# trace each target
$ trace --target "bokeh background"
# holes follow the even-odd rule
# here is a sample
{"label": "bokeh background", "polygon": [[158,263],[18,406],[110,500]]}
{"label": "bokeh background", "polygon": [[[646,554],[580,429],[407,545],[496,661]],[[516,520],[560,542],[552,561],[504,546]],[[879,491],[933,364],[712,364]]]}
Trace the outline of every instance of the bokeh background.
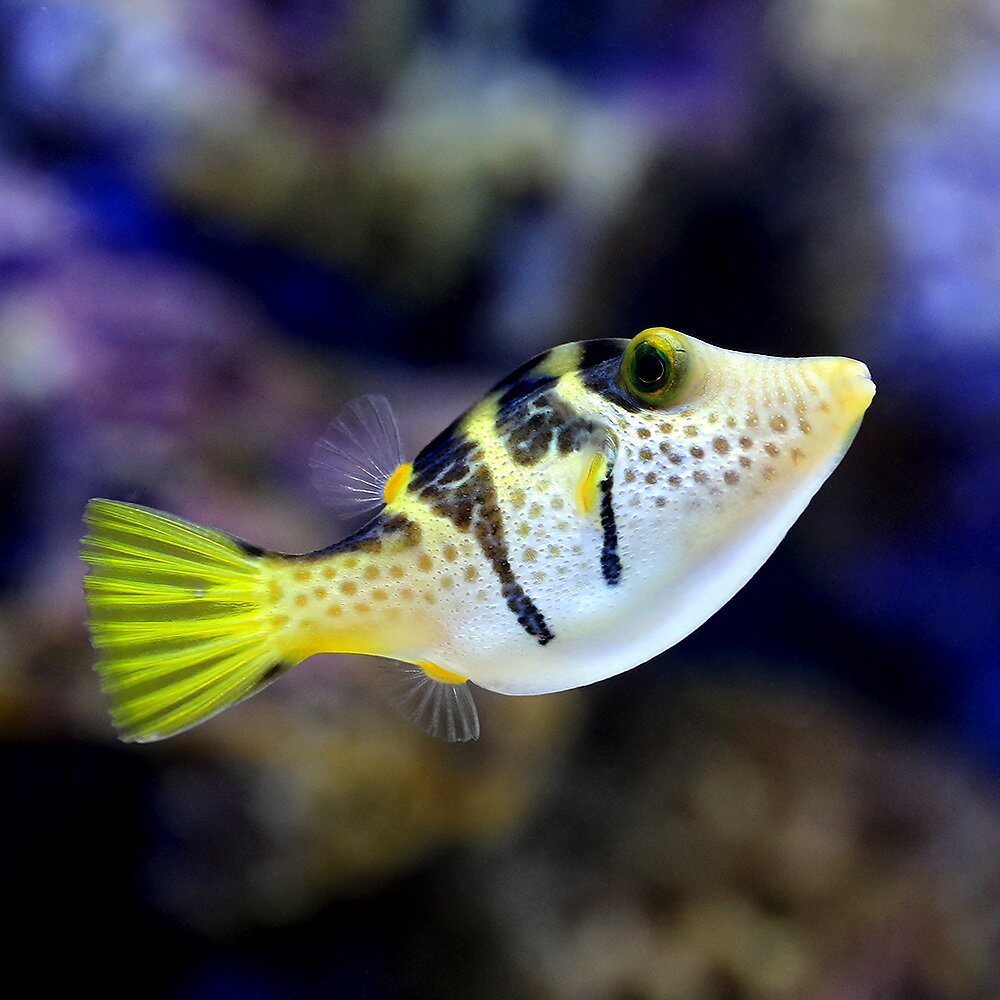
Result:
{"label": "bokeh background", "polygon": [[[196,1000],[297,997],[559,1000],[990,1000],[1000,996],[1000,556],[997,526],[1000,423],[1000,8],[994,0],[135,0],[2,0],[0,22],[0,887],[5,980],[26,970],[37,996],[56,986]],[[669,325],[730,348],[777,354],[849,354],[870,364],[879,392],[848,457],[759,575],[700,631],[652,663],[588,690],[542,699],[483,698],[484,737],[477,745],[439,745],[386,710],[364,662],[318,657],[258,698],[167,744],[131,747],[115,742],[91,666],[77,560],[83,504],[93,495],[144,502],[291,552],[320,547],[340,530],[308,484],[309,447],[347,399],[370,390],[392,398],[411,454],[511,367],[559,341],[633,334],[647,325]]]}

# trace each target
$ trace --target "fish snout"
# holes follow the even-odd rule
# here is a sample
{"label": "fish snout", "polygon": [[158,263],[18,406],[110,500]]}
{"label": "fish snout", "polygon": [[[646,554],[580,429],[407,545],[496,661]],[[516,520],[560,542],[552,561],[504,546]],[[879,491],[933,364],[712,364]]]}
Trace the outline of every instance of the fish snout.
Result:
{"label": "fish snout", "polygon": [[822,377],[827,389],[848,419],[859,419],[869,407],[877,391],[868,366],[861,362],[846,358],[824,358],[816,362],[817,373]]}

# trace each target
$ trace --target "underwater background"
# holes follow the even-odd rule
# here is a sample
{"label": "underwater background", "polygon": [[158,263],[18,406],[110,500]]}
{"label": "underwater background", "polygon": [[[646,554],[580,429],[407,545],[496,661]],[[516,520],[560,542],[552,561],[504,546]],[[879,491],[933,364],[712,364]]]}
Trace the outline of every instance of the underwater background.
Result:
{"label": "underwater background", "polygon": [[[1000,995],[1000,149],[1000,6],[993,0],[369,0],[2,0],[0,11],[0,885],[6,978],[28,975],[35,995],[83,987],[176,1000],[342,996],[370,1000],[993,1000]],[[484,738],[466,746],[434,742],[387,710],[364,659],[319,656],[252,701],[166,744],[125,746],[111,732],[83,622],[81,512],[92,495],[145,503],[289,552],[327,545],[340,530],[309,484],[308,451],[345,401],[370,390],[392,399],[410,455],[508,370],[556,342],[634,333],[665,324],[727,348],[782,355],[845,354],[869,364],[879,391],[850,453],[758,576],[699,631],[649,664],[589,689],[538,699],[481,698]]]}

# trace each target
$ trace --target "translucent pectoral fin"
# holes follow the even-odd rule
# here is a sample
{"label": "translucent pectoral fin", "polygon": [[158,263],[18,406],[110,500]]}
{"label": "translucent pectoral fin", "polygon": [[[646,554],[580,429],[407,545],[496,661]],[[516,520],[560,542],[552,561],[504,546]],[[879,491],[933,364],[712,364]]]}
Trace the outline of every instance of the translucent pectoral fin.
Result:
{"label": "translucent pectoral fin", "polygon": [[567,489],[572,491],[572,497],[577,514],[600,526],[602,537],[600,565],[605,582],[612,586],[621,582],[622,566],[618,551],[618,541],[613,499],[614,474],[618,452],[618,443],[612,432],[606,428],[596,426],[592,433],[571,456],[564,460],[567,479]]}
{"label": "translucent pectoral fin", "polygon": [[360,515],[372,515],[386,503],[397,471],[402,463],[402,447],[397,423],[388,400],[383,396],[366,395],[349,403],[337,419],[333,421],[314,447],[310,461],[313,482],[323,498],[342,520],[355,520]]}
{"label": "translucent pectoral fin", "polygon": [[577,453],[571,470],[573,498],[577,512],[585,516],[600,517],[601,497],[602,488],[611,475],[617,458],[617,443],[610,433],[602,429],[597,429],[593,436]]}
{"label": "translucent pectoral fin", "polygon": [[478,739],[480,732],[480,721],[470,686],[468,682],[432,664],[393,663],[386,672],[387,689],[390,702],[409,721],[434,737],[451,742],[462,742]]}

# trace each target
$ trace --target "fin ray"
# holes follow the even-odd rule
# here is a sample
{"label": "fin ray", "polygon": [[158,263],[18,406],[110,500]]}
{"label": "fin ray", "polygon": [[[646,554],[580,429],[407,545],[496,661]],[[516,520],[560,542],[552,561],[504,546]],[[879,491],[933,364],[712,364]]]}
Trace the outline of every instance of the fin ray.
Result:
{"label": "fin ray", "polygon": [[470,685],[467,681],[454,683],[437,680],[428,675],[422,667],[412,664],[398,662],[389,668],[388,684],[390,701],[403,717],[432,736],[450,742],[462,742],[478,739],[480,732],[480,721]]}
{"label": "fin ray", "polygon": [[[149,677],[139,674],[132,675],[130,679],[120,678],[116,683],[108,684],[106,690],[119,693],[131,688],[134,692],[129,695],[129,711],[139,713],[145,708],[179,704],[192,696],[209,689],[217,693],[225,679],[243,668],[245,658],[243,650],[236,650],[214,657],[206,657],[199,662],[204,666],[213,665],[211,670],[202,669],[185,673],[183,667],[174,671],[172,679],[165,680],[163,676]],[[134,689],[153,684],[146,690],[137,693]]]}
{"label": "fin ray", "polygon": [[264,608],[268,565],[234,537],[148,508],[105,500],[93,500],[84,515],[90,531],[83,541],[82,557],[91,567],[84,581],[93,643],[100,655],[97,670],[111,706],[112,719],[122,739],[143,742],[160,739],[188,729],[261,689],[281,672],[273,668],[284,659],[269,630]]}
{"label": "fin ray", "polygon": [[388,400],[384,396],[366,395],[350,403],[315,445],[310,461],[313,482],[325,501],[341,519],[353,520],[364,514],[373,514],[384,505],[384,488],[392,474],[403,461],[402,448],[398,425]]}
{"label": "fin ray", "polygon": [[146,543],[142,550],[151,555],[161,555],[149,543],[157,542],[202,556],[209,551],[218,562],[235,567],[240,566],[244,554],[233,542],[233,536],[216,530],[199,526],[180,518],[144,506],[100,499],[94,499],[88,507],[88,517],[94,520],[100,519],[103,531],[90,537],[90,542],[94,547],[109,548],[120,542],[126,544],[139,533]]}
{"label": "fin ray", "polygon": [[236,679],[226,688],[212,681],[204,685],[200,695],[197,691],[183,698],[172,697],[169,705],[164,705],[162,700],[151,699],[136,708],[131,708],[127,716],[113,713],[113,719],[120,728],[128,727],[137,732],[131,739],[137,742],[149,742],[182,732],[214,716],[223,710],[261,690],[267,685],[264,681],[274,661],[259,655],[251,660],[241,659],[230,664],[224,675]]}

